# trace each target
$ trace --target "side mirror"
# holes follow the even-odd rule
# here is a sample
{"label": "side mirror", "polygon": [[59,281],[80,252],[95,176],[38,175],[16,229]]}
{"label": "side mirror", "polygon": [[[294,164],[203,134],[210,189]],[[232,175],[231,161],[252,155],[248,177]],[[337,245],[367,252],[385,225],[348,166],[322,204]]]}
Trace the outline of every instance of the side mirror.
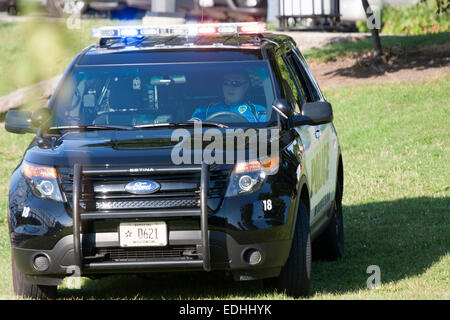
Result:
{"label": "side mirror", "polygon": [[21,134],[26,133],[37,133],[37,128],[33,126],[31,118],[31,113],[27,111],[19,110],[11,110],[7,112],[5,122],[5,128],[8,132]]}
{"label": "side mirror", "polygon": [[48,120],[49,120],[52,114],[51,110],[47,108],[42,108],[38,109],[32,113],[31,118],[32,125],[37,128],[39,127]]}
{"label": "side mirror", "polygon": [[273,109],[283,116],[283,117],[287,119],[291,117],[293,113],[292,107],[290,106],[286,100],[282,99],[275,99],[272,104]]}
{"label": "side mirror", "polygon": [[291,117],[291,122],[293,126],[308,125],[318,125],[327,123],[332,122],[333,118],[333,114],[332,107],[330,103],[320,101],[322,102],[317,102],[305,103],[302,107],[302,114]]}

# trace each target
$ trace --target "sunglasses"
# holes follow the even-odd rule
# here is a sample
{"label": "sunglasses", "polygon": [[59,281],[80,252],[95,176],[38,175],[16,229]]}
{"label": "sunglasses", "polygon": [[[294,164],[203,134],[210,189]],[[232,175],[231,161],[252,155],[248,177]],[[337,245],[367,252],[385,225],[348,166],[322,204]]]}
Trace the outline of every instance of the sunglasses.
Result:
{"label": "sunglasses", "polygon": [[237,88],[242,86],[248,83],[244,81],[239,81],[225,80],[223,83],[224,86],[233,87]]}

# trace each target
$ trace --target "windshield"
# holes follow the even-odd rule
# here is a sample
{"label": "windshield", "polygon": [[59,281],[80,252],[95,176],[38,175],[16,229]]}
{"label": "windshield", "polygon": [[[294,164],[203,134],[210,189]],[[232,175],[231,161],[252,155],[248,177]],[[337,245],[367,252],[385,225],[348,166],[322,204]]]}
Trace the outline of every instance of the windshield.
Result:
{"label": "windshield", "polygon": [[196,120],[227,124],[233,123],[248,126],[254,124],[271,122],[277,119],[271,107],[274,97],[274,93],[268,63],[264,61],[240,62],[155,64],[151,65],[137,65],[77,66],[61,87],[55,98],[53,126],[101,125],[140,126],[155,124],[192,121]]}

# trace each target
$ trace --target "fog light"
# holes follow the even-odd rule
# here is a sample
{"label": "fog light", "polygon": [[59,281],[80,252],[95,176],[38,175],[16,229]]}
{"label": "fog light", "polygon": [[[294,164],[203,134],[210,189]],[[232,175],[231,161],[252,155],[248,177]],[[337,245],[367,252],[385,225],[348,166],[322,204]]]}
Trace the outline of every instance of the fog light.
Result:
{"label": "fog light", "polygon": [[33,262],[34,268],[38,271],[42,272],[47,270],[49,267],[49,259],[44,255],[39,255],[35,257]]}
{"label": "fog light", "polygon": [[245,262],[251,265],[256,265],[260,263],[262,259],[262,255],[260,251],[256,249],[247,249],[244,254],[244,258]]}

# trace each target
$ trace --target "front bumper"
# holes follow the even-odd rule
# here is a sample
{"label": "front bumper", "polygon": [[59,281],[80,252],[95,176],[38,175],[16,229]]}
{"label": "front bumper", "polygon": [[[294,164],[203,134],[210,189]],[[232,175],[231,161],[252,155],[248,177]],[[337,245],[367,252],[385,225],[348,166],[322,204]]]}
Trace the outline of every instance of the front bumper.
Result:
{"label": "front bumper", "polygon": [[[76,266],[73,244],[74,240],[72,235],[68,235],[59,240],[52,250],[28,249],[13,247],[12,252],[17,266],[30,282],[47,285],[59,285],[64,277],[70,276],[77,272],[82,276],[98,274],[139,273],[146,272],[189,271],[203,271],[203,262],[197,259],[187,260],[179,260],[161,259],[152,261],[100,262],[84,262],[80,269]],[[235,280],[251,280],[277,276],[285,262],[289,253],[291,241],[290,240],[248,244],[240,244],[227,234],[219,231],[209,231],[212,270],[232,271]],[[117,233],[98,233],[81,235],[83,248],[107,248],[120,246]],[[168,246],[185,245],[191,245],[201,247],[201,237],[199,231],[170,231]],[[250,265],[245,258],[245,251],[254,249],[260,250],[262,258],[258,265]],[[37,256],[46,256],[50,263],[47,270],[38,272],[33,262]]]}
{"label": "front bumper", "polygon": [[[277,276],[288,257],[291,245],[293,218],[292,195],[282,193],[290,188],[270,188],[269,184],[254,194],[224,200],[219,209],[213,213],[209,212],[207,206],[203,204],[195,216],[167,216],[167,211],[158,216],[154,212],[140,216],[135,215],[125,217],[114,215],[109,217],[86,213],[80,214],[77,209],[72,210],[64,203],[40,199],[33,196],[18,170],[13,174],[9,210],[9,217],[13,257],[19,269],[32,283],[43,284],[59,284],[63,278],[69,276],[78,271],[80,275],[153,272],[204,270],[224,270],[232,272],[236,280],[250,280]],[[154,221],[166,221],[168,228],[168,247],[180,246],[192,248],[195,254],[169,259],[152,258],[148,259],[87,259],[103,249],[114,248],[121,251],[117,229],[120,222],[149,220]],[[262,212],[261,196],[270,194],[278,209],[273,211],[273,216]],[[38,271],[34,264],[34,259],[39,256],[45,256],[49,261],[49,266],[46,270]],[[261,256],[259,263],[253,265],[249,263],[246,253],[250,250],[258,250]],[[205,204],[208,177],[203,173],[208,171],[204,168],[202,174],[201,203]],[[78,208],[77,179],[74,174],[73,208]],[[32,208],[28,217],[23,216],[24,205]],[[275,187],[279,181],[287,180],[278,175],[278,181],[273,182]],[[83,172],[80,168],[80,174],[90,174]],[[150,252],[153,247],[146,247]]]}

